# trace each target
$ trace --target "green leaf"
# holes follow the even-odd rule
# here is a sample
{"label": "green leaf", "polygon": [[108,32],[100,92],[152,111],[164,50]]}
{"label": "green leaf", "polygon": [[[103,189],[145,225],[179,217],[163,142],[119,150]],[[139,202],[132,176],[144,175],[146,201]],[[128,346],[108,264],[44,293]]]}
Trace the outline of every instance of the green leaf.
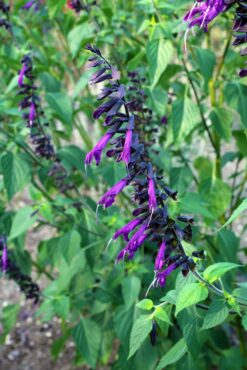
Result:
{"label": "green leaf", "polygon": [[81,237],[77,230],[71,230],[62,236],[59,241],[59,248],[62,253],[62,254],[67,262],[70,263],[71,261],[78,252],[79,254],[80,249]]}
{"label": "green leaf", "polygon": [[207,287],[199,283],[189,283],[191,284],[186,284],[179,292],[177,297],[176,306],[176,311],[175,315],[177,315],[183,309],[202,301],[206,299],[208,295],[208,291]]}
{"label": "green leaf", "polygon": [[175,363],[183,357],[187,351],[187,346],[185,341],[183,337],[182,339],[173,346],[161,359],[157,367],[156,366],[156,370],[164,370],[166,367],[167,366]]}
{"label": "green leaf", "polygon": [[70,306],[70,302],[69,297],[65,296],[62,296],[57,298],[53,301],[53,305],[55,313],[59,316],[65,320],[68,319],[69,312]]}
{"label": "green leaf", "polygon": [[73,330],[73,337],[76,344],[78,350],[81,354],[86,360],[91,367],[95,368],[97,362],[99,351],[101,339],[101,331],[97,323],[88,318],[82,318]]}
{"label": "green leaf", "polygon": [[231,127],[233,120],[233,116],[232,111],[224,107],[225,108],[215,108],[211,111],[210,116],[213,126],[219,136],[229,142],[231,138]]}
{"label": "green leaf", "polygon": [[223,181],[217,178],[208,178],[200,183],[199,187],[199,191],[202,197],[208,202],[209,206],[209,211],[216,217],[214,218],[219,218],[229,206],[231,199],[231,190],[229,185]]}
{"label": "green leaf", "polygon": [[122,282],[122,291],[124,300],[126,307],[130,307],[131,306],[135,303],[138,298],[140,292],[141,286],[141,282],[139,278],[133,275],[132,276],[126,277]]}
{"label": "green leaf", "polygon": [[73,58],[76,56],[82,46],[93,36],[94,28],[93,24],[88,22],[87,22],[72,28],[68,35],[68,42],[71,52]]}
{"label": "green leaf", "polygon": [[25,232],[35,223],[37,219],[37,215],[33,215],[34,212],[32,208],[33,207],[27,206],[22,208],[15,214],[12,224],[9,237],[9,240],[13,239],[21,235]]}
{"label": "green leaf", "polygon": [[225,85],[225,91],[224,91],[228,104],[239,112],[243,126],[246,128],[247,126],[247,106],[246,102],[247,92],[247,87],[243,84],[236,82],[229,82],[229,83]]}
{"label": "green leaf", "polygon": [[154,305],[153,306],[153,301],[149,299],[143,299],[143,300],[137,303],[136,306],[141,309],[146,310],[150,310],[152,309]]}
{"label": "green leaf", "polygon": [[211,283],[218,279],[222,276],[227,272],[238,267],[240,267],[242,266],[234,263],[226,262],[220,262],[207,267],[206,269],[203,273],[204,278],[210,283]]}
{"label": "green leaf", "polygon": [[194,128],[200,119],[199,115],[199,111],[197,105],[192,102],[189,98],[185,96],[184,98],[177,98],[172,105],[172,122],[173,134],[175,142],[179,142],[187,137]]}
{"label": "green leaf", "polygon": [[23,189],[26,184],[30,181],[30,173],[28,165],[25,160],[22,159],[20,155],[15,155],[12,153],[6,153],[1,159],[1,166],[4,179],[4,184],[10,201],[14,195],[19,191]]}
{"label": "green leaf", "polygon": [[231,223],[241,214],[247,209],[247,198],[242,201],[242,202],[234,211],[230,217],[225,224],[218,229],[217,232],[219,231],[230,224]]}
{"label": "green leaf", "polygon": [[157,307],[154,312],[154,317],[159,320],[162,321],[167,322],[165,323],[171,324],[171,322],[167,313],[162,307]]}
{"label": "green leaf", "polygon": [[225,302],[223,301],[216,300],[214,301],[213,301],[208,310],[205,317],[204,318],[203,325],[201,329],[202,330],[209,329],[218,325],[225,321],[228,316],[229,311]]}
{"label": "green leaf", "polygon": [[129,354],[128,358],[132,357],[135,353],[140,347],[143,342],[151,331],[152,329],[152,315],[141,315],[135,322],[132,329],[130,339],[130,347]]}
{"label": "green leaf", "polygon": [[237,147],[240,153],[245,157],[247,156],[247,134],[246,130],[234,130],[232,133],[235,139]]}
{"label": "green leaf", "polygon": [[170,62],[172,58],[173,54],[173,47],[171,42],[163,39],[158,39],[148,42],[146,50],[149,66],[150,78],[152,82],[151,84],[152,88],[154,88],[162,74],[165,70],[167,66]]}
{"label": "green leaf", "polygon": [[197,47],[194,49],[196,50],[197,64],[196,66],[198,67],[206,82],[207,82],[211,79],[215,65],[216,65],[216,58],[214,53],[209,49],[204,49]]}
{"label": "green leaf", "polygon": [[67,94],[58,92],[60,93],[48,93],[46,96],[47,101],[50,107],[54,112],[57,117],[65,124],[71,127],[72,126],[72,122],[73,112],[71,102]]}
{"label": "green leaf", "polygon": [[0,340],[0,344],[3,344],[6,336],[7,336],[15,325],[16,323],[17,318],[21,308],[19,304],[10,304],[12,305],[8,305],[2,309],[1,317],[1,321],[3,332],[1,329]]}
{"label": "green leaf", "polygon": [[56,0],[56,2],[53,1],[55,0],[48,0],[48,9],[50,18],[54,18],[58,13],[62,11],[62,9],[65,5],[66,4],[66,0]]}

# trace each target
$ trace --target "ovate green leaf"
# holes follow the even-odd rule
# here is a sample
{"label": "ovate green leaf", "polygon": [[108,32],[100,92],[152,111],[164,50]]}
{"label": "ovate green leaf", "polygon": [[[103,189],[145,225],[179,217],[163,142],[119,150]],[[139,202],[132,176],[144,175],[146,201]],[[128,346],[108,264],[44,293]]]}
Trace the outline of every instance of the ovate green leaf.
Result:
{"label": "ovate green leaf", "polygon": [[226,262],[220,262],[207,267],[203,274],[204,278],[211,283],[213,282],[222,276],[227,272],[238,267],[240,267],[240,265],[234,263]]}
{"label": "ovate green leaf", "polygon": [[129,358],[134,355],[135,352],[139,349],[141,345],[148,335],[152,329],[152,316],[150,315],[141,315],[135,322],[132,329],[130,339],[130,343]]}
{"label": "ovate green leaf", "polygon": [[207,287],[199,283],[189,283],[191,284],[186,284],[179,292],[177,297],[176,306],[176,315],[183,309],[202,301],[206,299],[208,295],[208,291]]}
{"label": "ovate green leaf", "polygon": [[184,338],[183,338],[173,346],[161,359],[157,367],[156,366],[156,370],[164,370],[166,367],[167,366],[175,363],[183,357],[187,351],[187,347]]}
{"label": "ovate green leaf", "polygon": [[148,62],[149,64],[149,69],[152,89],[157,84],[162,74],[165,70],[167,66],[170,62],[172,58],[173,52],[173,47],[171,42],[163,39],[158,39],[148,42],[146,50]]}
{"label": "ovate green leaf", "polygon": [[225,321],[225,320],[228,316],[229,311],[225,302],[223,301],[215,300],[210,306],[208,311],[207,312],[203,322],[203,326],[202,326],[201,330],[208,329],[216,326],[220,324]]}
{"label": "ovate green leaf", "polygon": [[97,361],[99,352],[101,337],[101,332],[98,324],[90,319],[85,318],[81,318],[80,322],[76,326],[73,330],[73,337],[76,344],[78,350],[92,368],[95,368]]}

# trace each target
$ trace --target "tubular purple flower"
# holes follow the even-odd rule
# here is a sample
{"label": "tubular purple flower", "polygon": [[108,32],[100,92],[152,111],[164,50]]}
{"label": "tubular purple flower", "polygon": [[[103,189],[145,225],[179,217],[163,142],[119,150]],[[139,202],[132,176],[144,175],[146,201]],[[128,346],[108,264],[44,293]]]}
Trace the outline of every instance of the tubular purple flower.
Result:
{"label": "tubular purple flower", "polygon": [[32,102],[30,106],[29,117],[29,121],[30,127],[32,126],[35,119],[36,113],[35,104],[33,103]]}
{"label": "tubular purple flower", "polygon": [[129,182],[129,179],[126,177],[118,182],[103,195],[98,202],[99,205],[103,205],[105,209],[106,208],[110,207],[115,201],[115,197],[120,193]]}
{"label": "tubular purple flower", "polygon": [[24,63],[21,70],[19,74],[18,81],[18,86],[21,88],[22,87],[24,78],[27,68],[26,64]]}
{"label": "tubular purple flower", "polygon": [[156,279],[157,284],[161,286],[159,287],[164,287],[164,286],[166,282],[166,278],[180,265],[176,262],[169,266],[164,270],[163,271],[158,273]]}
{"label": "tubular purple flower", "polygon": [[150,210],[154,210],[157,206],[156,194],[155,189],[155,182],[153,178],[149,178],[148,183],[148,195],[149,197],[148,202]]}
{"label": "tubular purple flower", "polygon": [[131,221],[116,232],[113,237],[114,240],[118,238],[120,235],[124,235],[123,236],[126,241],[129,241],[128,234],[135,229],[138,225],[142,223],[143,219],[141,218],[137,218]]}
{"label": "tubular purple flower", "polygon": [[23,10],[24,9],[28,10],[29,9],[34,5],[35,5],[35,1],[33,0],[34,1],[29,1],[23,6]]}
{"label": "tubular purple flower", "polygon": [[165,261],[165,256],[166,244],[163,240],[160,246],[159,250],[156,257],[155,264],[155,271],[161,270],[163,268]]}
{"label": "tubular purple flower", "polygon": [[126,135],[125,140],[123,151],[121,155],[121,159],[126,163],[127,166],[130,161],[131,155],[131,147],[133,134],[134,124],[134,116],[131,116],[129,120],[129,123]]}
{"label": "tubular purple flower", "polygon": [[93,160],[94,159],[95,159],[97,167],[99,165],[101,158],[102,152],[111,138],[113,137],[114,133],[110,132],[108,132],[103,136],[95,146],[86,156],[84,164],[91,164]]}
{"label": "tubular purple flower", "polygon": [[224,0],[207,0],[203,2],[202,0],[200,1],[196,1],[192,9],[185,15],[184,20],[188,23],[188,27],[191,28],[197,25],[201,28],[204,28],[205,31],[207,31],[208,24],[221,13],[227,9],[227,5],[224,2]]}

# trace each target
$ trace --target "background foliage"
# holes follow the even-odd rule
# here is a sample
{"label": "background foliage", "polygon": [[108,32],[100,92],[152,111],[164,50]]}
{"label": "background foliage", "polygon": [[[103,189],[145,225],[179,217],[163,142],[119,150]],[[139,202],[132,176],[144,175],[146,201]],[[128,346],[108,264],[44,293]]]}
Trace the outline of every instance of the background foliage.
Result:
{"label": "background foliage", "polygon": [[[189,35],[185,54],[183,37],[186,27],[181,18],[192,4],[187,0],[150,0],[123,1],[103,0],[77,15],[67,8],[64,0],[56,1],[49,0],[37,12],[22,10],[23,1],[16,1],[11,12],[14,38],[2,28],[0,53],[1,71],[0,114],[0,174],[0,233],[7,235],[9,248],[13,251],[16,262],[24,273],[31,274],[37,283],[46,280],[37,314],[46,322],[57,316],[61,319],[61,336],[55,340],[50,353],[56,360],[67,340],[73,338],[76,344],[75,363],[93,368],[108,364],[113,369],[230,369],[245,369],[247,352],[246,340],[247,316],[245,316],[247,287],[245,280],[246,242],[243,235],[245,228],[242,217],[231,223],[247,206],[243,201],[246,172],[247,85],[245,80],[237,77],[243,61],[238,52],[231,47],[233,10],[224,14],[211,25],[207,34],[197,30],[195,36]],[[156,166],[162,169],[171,186],[178,190],[178,202],[171,201],[169,205],[171,214],[192,214],[195,218],[193,244],[183,243],[187,251],[205,249],[207,258],[198,267],[207,282],[216,282],[224,294],[220,296],[208,290],[207,284],[200,282],[191,274],[185,278],[177,271],[168,279],[166,288],[151,290],[147,298],[142,300],[153,277],[153,263],[155,252],[149,242],[131,262],[114,264],[114,259],[121,246],[121,241],[114,242],[106,249],[106,245],[116,230],[129,220],[131,209],[130,194],[121,195],[116,205],[108,210],[100,210],[98,223],[95,214],[98,196],[123,176],[124,168],[105,158],[101,166],[84,169],[85,154],[96,143],[102,129],[100,124],[91,118],[95,105],[95,89],[88,86],[90,72],[85,66],[89,53],[83,49],[88,42],[98,46],[120,71],[122,81],[128,84],[128,72],[138,69],[145,80],[143,88],[148,96],[147,106],[154,111],[154,125],[158,127],[156,150],[151,156]],[[30,50],[34,58],[35,70],[44,111],[50,123],[48,131],[56,148],[57,155],[67,172],[66,180],[76,186],[61,194],[53,177],[48,175],[53,163],[36,156],[30,144],[29,136],[18,107],[17,74],[21,67],[21,57]],[[1,319],[4,330],[0,338],[2,344],[14,324],[19,311],[19,305],[10,305],[2,309]],[[31,250],[27,248],[28,233],[48,228],[47,237]],[[156,345],[151,346],[149,334],[157,331]],[[206,309],[194,305],[205,300]],[[169,119],[167,124],[160,123],[163,115]]]}

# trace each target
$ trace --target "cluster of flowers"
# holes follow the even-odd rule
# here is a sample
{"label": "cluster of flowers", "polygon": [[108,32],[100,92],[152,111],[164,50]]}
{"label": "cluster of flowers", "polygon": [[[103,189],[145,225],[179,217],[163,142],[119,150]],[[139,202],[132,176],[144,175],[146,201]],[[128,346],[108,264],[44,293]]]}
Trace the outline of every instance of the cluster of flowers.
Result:
{"label": "cluster of flowers", "polygon": [[38,303],[40,294],[40,290],[38,285],[32,281],[31,277],[21,272],[20,268],[16,264],[13,260],[13,257],[11,251],[7,249],[7,241],[5,235],[0,235],[0,248],[1,258],[0,271],[6,274],[8,278],[15,281],[18,285],[20,289],[25,295],[26,299],[32,299],[36,305]]}
{"label": "cluster of flowers", "polygon": [[[233,45],[241,45],[246,43],[247,41],[247,0],[243,0],[238,3],[238,7],[236,9],[236,15],[233,29],[238,33],[234,35],[236,39],[235,40]],[[246,77],[247,75],[247,68],[243,68],[239,73],[240,77]],[[246,47],[239,53],[243,56],[247,56],[247,47]],[[244,63],[247,64],[247,62]]]}
{"label": "cluster of flowers", "polygon": [[46,133],[43,126],[47,126],[48,124],[46,121],[43,125],[41,121],[44,117],[44,113],[41,107],[40,97],[36,93],[37,87],[34,82],[35,79],[33,71],[33,66],[32,59],[29,55],[25,55],[22,60],[22,68],[19,73],[18,84],[20,89],[18,94],[22,96],[22,99],[19,104],[19,109],[24,110],[23,117],[26,121],[26,125],[30,130],[30,135],[32,142],[35,147],[35,151],[37,155],[48,159],[54,157],[54,149],[51,143],[51,139]]}
{"label": "cluster of flowers", "polygon": [[49,135],[45,131],[45,127],[50,124],[45,120],[44,113],[41,106],[41,98],[36,94],[37,88],[34,82],[35,78],[33,69],[33,63],[30,55],[25,55],[22,60],[22,68],[19,72],[18,83],[20,89],[18,94],[23,96],[23,97],[19,104],[19,109],[24,110],[23,117],[26,121],[26,125],[30,130],[30,134],[31,140],[35,148],[35,151],[37,155],[46,159],[53,159],[53,165],[48,174],[54,178],[56,186],[62,193],[74,187],[69,181],[68,174],[60,162],[56,155]]}
{"label": "cluster of flowers", "polygon": [[[206,32],[208,29],[208,24],[220,14],[226,11],[235,4],[237,4],[235,20],[233,26],[233,30],[237,32],[235,36],[236,39],[233,44],[234,46],[241,45],[247,42],[247,0],[196,0],[193,6],[189,12],[184,16],[184,21],[188,23],[188,28],[185,35],[185,45],[188,31],[197,25]],[[247,77],[247,68],[243,68],[239,73],[240,77]],[[246,48],[241,51],[241,54],[243,56],[247,55],[247,50]]]}
{"label": "cluster of flowers", "polygon": [[35,10],[33,11],[38,11],[40,6],[40,0],[33,0],[26,2],[23,7],[23,9],[24,9],[28,10],[32,8]]}
{"label": "cluster of flowers", "polygon": [[[155,275],[152,286],[164,286],[168,275],[177,268],[181,266],[183,274],[187,275],[190,269],[194,269],[195,264],[193,259],[187,256],[182,245],[182,240],[191,241],[193,218],[184,216],[177,217],[178,223],[168,215],[167,201],[169,198],[176,200],[177,192],[168,187],[162,176],[158,176],[149,158],[148,146],[137,130],[136,123],[142,121],[138,114],[142,114],[140,102],[128,101],[126,87],[119,82],[119,73],[104,57],[98,48],[88,45],[86,49],[92,52],[93,56],[89,58],[89,66],[97,69],[91,78],[91,84],[97,84],[104,81],[108,83],[97,97],[99,101],[108,99],[94,111],[93,118],[98,119],[104,115],[104,121],[103,126],[108,127],[107,131],[92,150],[86,155],[85,164],[90,165],[94,159],[97,165],[100,164],[102,152],[109,142],[112,148],[105,153],[109,157],[114,157],[117,162],[122,161],[126,164],[126,176],[118,182],[101,197],[97,204],[106,208],[111,206],[115,201],[116,196],[127,186],[134,186],[133,202],[138,203],[133,212],[134,219],[124,226],[114,234],[113,241],[121,236],[127,243],[118,255],[117,261],[132,259],[139,248],[148,239],[158,245],[154,268]],[[204,258],[202,251],[193,253],[195,257]],[[143,97],[138,94],[139,98],[143,101]],[[136,76],[131,76],[132,82]],[[185,223],[185,228],[181,225]],[[150,114],[147,109],[146,113]]]}
{"label": "cluster of flowers", "polygon": [[10,8],[8,4],[7,6],[3,0],[0,0],[0,27],[4,27],[6,30],[10,30],[11,29],[11,25],[8,19],[9,12]]}

